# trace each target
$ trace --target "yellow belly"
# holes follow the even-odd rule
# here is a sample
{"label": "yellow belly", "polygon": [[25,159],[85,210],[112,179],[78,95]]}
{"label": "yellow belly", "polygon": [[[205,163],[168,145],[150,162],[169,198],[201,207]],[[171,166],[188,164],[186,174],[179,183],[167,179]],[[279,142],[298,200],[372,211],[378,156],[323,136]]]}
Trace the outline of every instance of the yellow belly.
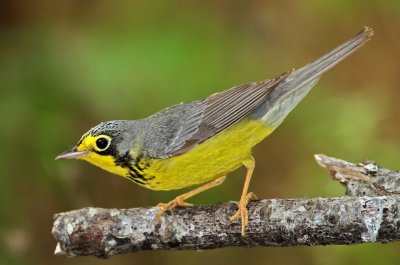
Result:
{"label": "yellow belly", "polygon": [[241,166],[243,161],[250,156],[252,147],[269,135],[274,130],[266,127],[261,121],[245,119],[206,141],[200,144],[186,153],[175,157],[161,160],[154,160],[146,161],[149,165],[144,171],[144,175],[155,177],[148,181],[145,186],[150,189],[157,190],[170,190],[179,189],[198,184],[204,183],[225,175]]}

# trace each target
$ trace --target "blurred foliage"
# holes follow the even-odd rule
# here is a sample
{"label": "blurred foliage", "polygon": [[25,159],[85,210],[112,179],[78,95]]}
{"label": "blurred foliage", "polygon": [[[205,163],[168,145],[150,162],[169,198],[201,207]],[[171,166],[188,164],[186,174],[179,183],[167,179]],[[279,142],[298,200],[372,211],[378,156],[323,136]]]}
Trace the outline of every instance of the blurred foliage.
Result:
{"label": "blurred foliage", "polygon": [[[372,159],[389,168],[397,168],[400,155],[398,111],[400,56],[400,5],[398,0],[376,1],[293,1],[160,1],[156,3],[143,1],[43,1],[3,0],[0,5],[0,112],[2,116],[0,135],[3,142],[0,163],[0,264],[99,264],[98,259],[53,257],[55,242],[50,233],[53,213],[87,206],[110,207],[130,207],[150,205],[173,198],[182,191],[151,192],[82,162],[74,161],[53,161],[56,155],[74,144],[87,129],[103,120],[141,118],[169,105],[198,99],[240,83],[263,79],[309,62],[353,35],[365,25],[373,27],[376,33],[372,41],[350,58],[325,75],[308,97],[297,107],[280,128],[265,141],[255,148],[255,158],[259,161],[251,188],[262,198],[281,197],[343,196],[343,189],[313,162],[313,153],[324,153],[353,161]],[[264,248],[211,250],[202,252],[184,251],[147,252],[111,258],[106,264],[161,264],[196,264],[213,263],[242,264],[250,259],[265,264],[400,264],[399,243],[366,245],[268,249]],[[244,173],[242,169],[234,173],[222,186],[201,194],[191,201],[199,204],[239,199]]]}

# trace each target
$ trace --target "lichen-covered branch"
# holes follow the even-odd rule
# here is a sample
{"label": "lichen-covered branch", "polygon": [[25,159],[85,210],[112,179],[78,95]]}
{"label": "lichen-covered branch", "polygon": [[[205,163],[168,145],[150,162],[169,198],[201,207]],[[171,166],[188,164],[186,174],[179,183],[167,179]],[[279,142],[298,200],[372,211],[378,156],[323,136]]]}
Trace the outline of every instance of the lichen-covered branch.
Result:
{"label": "lichen-covered branch", "polygon": [[400,178],[399,173],[377,167],[374,163],[353,164],[323,155],[316,155],[317,163],[329,170],[332,176],[347,187],[347,194],[354,196],[335,198],[288,199],[257,200],[249,202],[249,223],[245,239],[241,235],[241,225],[239,221],[230,224],[229,218],[236,210],[236,202],[206,206],[176,208],[173,213],[166,213],[159,222],[155,217],[158,208],[113,209],[88,208],[56,214],[52,233],[58,242],[55,254],[65,254],[70,256],[83,255],[94,255],[100,257],[108,257],[118,254],[145,250],[166,249],[206,249],[226,247],[282,246],[345,244],[354,244],[368,242],[383,242],[400,241],[400,198],[399,194]]}
{"label": "lichen-covered branch", "polygon": [[329,157],[318,153],[315,157],[318,164],[329,171],[334,180],[337,180],[346,187],[346,195],[353,196],[369,196],[392,195],[400,195],[400,172],[390,170],[380,167],[373,161],[366,161],[356,164],[335,158]]}

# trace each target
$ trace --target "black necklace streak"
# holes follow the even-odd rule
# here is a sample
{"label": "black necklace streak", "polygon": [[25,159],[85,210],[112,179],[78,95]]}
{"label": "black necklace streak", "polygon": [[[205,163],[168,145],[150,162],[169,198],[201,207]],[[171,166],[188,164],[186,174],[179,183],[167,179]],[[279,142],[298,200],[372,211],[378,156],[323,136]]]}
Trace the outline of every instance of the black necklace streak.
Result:
{"label": "black necklace streak", "polygon": [[129,174],[128,178],[135,182],[143,185],[146,183],[147,179],[146,179],[141,171],[143,170],[139,165],[140,160],[139,156],[137,159],[133,159],[129,153],[130,152],[126,152],[124,156],[118,156],[117,160],[116,158],[115,160],[115,164],[124,168],[128,168],[129,170]]}

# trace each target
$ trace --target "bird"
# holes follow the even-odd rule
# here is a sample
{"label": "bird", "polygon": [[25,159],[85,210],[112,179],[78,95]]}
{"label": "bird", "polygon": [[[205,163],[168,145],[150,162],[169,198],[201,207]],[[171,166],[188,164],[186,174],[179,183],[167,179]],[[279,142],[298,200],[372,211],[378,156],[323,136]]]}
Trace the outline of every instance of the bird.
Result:
{"label": "bird", "polygon": [[156,216],[159,220],[164,213],[180,206],[192,206],[186,200],[199,193],[222,184],[228,174],[242,166],[246,168],[245,179],[240,199],[237,205],[237,211],[229,220],[234,223],[240,216],[241,226],[241,234],[245,238],[249,218],[247,203],[256,196],[248,190],[255,166],[255,160],[252,154],[252,148],[272,133],[307,94],[318,81],[321,75],[358,49],[371,38],[374,33],[371,28],[365,28],[353,37],[313,62],[298,69],[285,72],[267,80],[242,84],[212,95],[206,98],[188,103],[181,103],[162,110],[146,118],[135,120],[113,120],[100,123],[86,132],[74,147],[58,155],[55,159],[77,159],[84,160],[105,170],[128,179],[143,187],[153,190],[175,190],[197,185],[196,188],[179,196],[167,203],[160,203]]}

